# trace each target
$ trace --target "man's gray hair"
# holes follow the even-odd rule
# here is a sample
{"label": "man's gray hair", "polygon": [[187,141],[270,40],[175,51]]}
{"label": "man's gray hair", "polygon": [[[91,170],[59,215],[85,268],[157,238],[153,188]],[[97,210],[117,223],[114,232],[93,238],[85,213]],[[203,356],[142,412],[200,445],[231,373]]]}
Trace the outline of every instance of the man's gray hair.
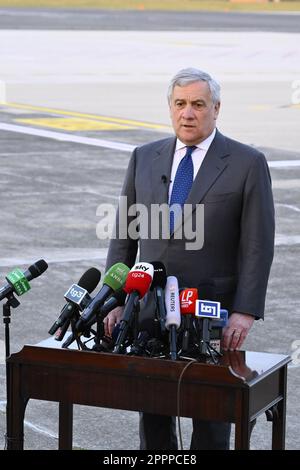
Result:
{"label": "man's gray hair", "polygon": [[195,82],[202,81],[207,82],[211,92],[212,100],[214,104],[220,102],[220,85],[207,73],[195,68],[186,68],[179,71],[172,79],[169,86],[168,91],[168,101],[170,105],[173,91],[175,86],[180,86],[182,87]]}

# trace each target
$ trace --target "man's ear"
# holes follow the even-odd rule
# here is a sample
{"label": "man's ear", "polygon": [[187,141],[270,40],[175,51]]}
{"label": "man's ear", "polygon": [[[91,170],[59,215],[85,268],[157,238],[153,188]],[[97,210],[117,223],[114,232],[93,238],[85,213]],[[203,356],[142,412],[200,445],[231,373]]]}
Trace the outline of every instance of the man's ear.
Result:
{"label": "man's ear", "polygon": [[220,101],[218,102],[214,105],[215,111],[215,120],[216,120],[219,114],[221,104]]}

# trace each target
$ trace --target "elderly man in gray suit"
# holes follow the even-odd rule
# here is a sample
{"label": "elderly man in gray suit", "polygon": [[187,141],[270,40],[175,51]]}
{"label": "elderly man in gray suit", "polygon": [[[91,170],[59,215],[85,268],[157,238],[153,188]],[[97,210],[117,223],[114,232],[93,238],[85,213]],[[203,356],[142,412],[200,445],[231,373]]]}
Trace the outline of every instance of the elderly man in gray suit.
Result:
{"label": "elderly man in gray suit", "polygon": [[[267,284],[274,251],[274,210],[269,169],[264,155],[255,149],[224,136],[215,128],[220,106],[220,88],[217,82],[206,73],[194,68],[180,70],[171,81],[168,96],[171,119],[176,136],[141,146],[135,149],[129,164],[122,192],[127,197],[128,207],[140,202],[150,210],[152,204],[172,204],[173,201],[190,205],[193,224],[197,226],[196,207],[203,203],[204,215],[201,227],[204,231],[203,247],[188,250],[184,232],[181,237],[175,236],[181,223],[171,222],[171,235],[167,237],[127,237],[122,239],[117,235],[110,243],[107,261],[107,268],[118,261],[133,267],[139,247],[139,259],[144,262],[159,261],[163,262],[169,275],[177,276],[180,287],[197,287],[203,298],[219,301],[230,313],[228,325],[223,332],[222,346],[224,350],[235,350],[241,347],[255,319],[263,318]],[[177,449],[175,418],[142,413],[140,423],[141,449]],[[191,449],[229,449],[230,424],[193,420],[193,429]],[[123,309],[119,307],[110,313],[104,321],[106,333],[111,335],[113,327],[120,321]],[[151,298],[141,313],[141,322],[151,317]]]}

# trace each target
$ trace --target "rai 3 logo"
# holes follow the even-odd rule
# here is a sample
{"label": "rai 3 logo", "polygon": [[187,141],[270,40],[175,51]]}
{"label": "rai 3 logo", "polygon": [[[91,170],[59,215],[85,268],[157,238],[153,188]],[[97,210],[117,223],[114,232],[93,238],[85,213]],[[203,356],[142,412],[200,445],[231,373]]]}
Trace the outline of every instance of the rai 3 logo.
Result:
{"label": "rai 3 logo", "polygon": [[291,355],[292,363],[294,366],[298,366],[300,363],[300,339],[292,342],[291,348],[294,352]]}
{"label": "rai 3 logo", "polygon": [[293,105],[297,105],[300,104],[300,79],[297,79],[293,81],[291,85],[292,89],[291,102]]}

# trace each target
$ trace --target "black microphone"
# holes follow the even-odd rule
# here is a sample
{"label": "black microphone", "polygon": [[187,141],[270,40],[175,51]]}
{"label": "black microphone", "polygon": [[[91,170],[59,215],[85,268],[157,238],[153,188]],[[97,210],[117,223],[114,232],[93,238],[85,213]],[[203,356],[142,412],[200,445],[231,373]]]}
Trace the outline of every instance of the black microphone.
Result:
{"label": "black microphone", "polygon": [[67,319],[61,327],[56,331],[55,336],[55,340],[60,341],[62,341],[65,335],[68,330],[71,323],[71,319]]}
{"label": "black microphone", "polygon": [[[119,306],[124,306],[127,295],[127,294],[123,289],[119,289],[108,299],[100,309],[99,313],[97,316],[97,320],[103,320],[108,314],[110,312],[115,308]],[[88,322],[88,326],[92,326],[89,324]]]}
{"label": "black microphone", "polygon": [[160,324],[160,328],[162,333],[166,332],[165,331],[166,311],[165,302],[164,289],[166,285],[167,280],[167,276],[165,267],[163,263],[159,261],[155,261],[150,263],[154,266],[154,275],[151,286],[150,290],[154,292],[155,300],[156,304],[157,318]]}
{"label": "black microphone", "polygon": [[[127,294],[123,289],[118,290],[112,295],[109,298],[99,310],[96,314],[96,316],[94,316],[86,323],[82,325],[82,331],[76,331],[76,333],[72,333],[61,347],[65,348],[71,345],[73,341],[74,341],[87,331],[96,321],[102,321],[108,314],[111,311],[118,306],[122,306],[124,305]],[[114,346],[114,342],[108,341],[112,344],[112,348]]]}
{"label": "black microphone", "polygon": [[133,343],[128,354],[129,355],[135,355],[140,356],[145,354],[148,341],[150,339],[150,335],[148,331],[144,330],[139,332],[138,336],[134,342]]}
{"label": "black microphone", "polygon": [[[53,335],[58,329],[64,325],[66,321],[70,320],[76,312],[78,312],[79,308],[78,304],[73,302],[69,301],[63,308],[60,315],[51,327],[48,332],[49,334]],[[82,276],[78,282],[78,286],[89,293],[93,291],[99,282],[101,277],[101,274],[99,270],[93,267],[85,272]],[[72,285],[68,292],[73,289],[76,285]]]}
{"label": "black microphone", "polygon": [[19,296],[22,295],[30,289],[29,281],[40,276],[41,274],[45,272],[48,267],[48,265],[45,260],[41,259],[29,267],[28,270],[23,273],[19,268],[16,268],[10,273],[6,276],[6,280],[9,281],[7,285],[0,289],[0,300],[2,300],[6,297],[10,296],[11,294],[15,293]]}
{"label": "black microphone", "polygon": [[166,184],[168,180],[168,177],[166,175],[162,175],[161,178],[162,183]]}
{"label": "black microphone", "polygon": [[102,352],[112,352],[113,349],[119,332],[119,324],[117,324],[114,328],[111,336],[106,336],[104,333],[97,344],[95,340],[95,342],[94,346],[92,348],[93,351]]}
{"label": "black microphone", "polygon": [[196,307],[196,302],[198,298],[198,288],[185,288],[180,291],[180,306],[182,326],[182,345],[181,352],[188,352],[190,348],[190,337],[192,336],[193,326],[193,320],[195,315]]}
{"label": "black microphone", "polygon": [[[90,327],[97,321],[101,321],[115,308],[119,306],[124,306],[127,295],[127,293],[122,289],[118,289],[115,293],[111,295],[105,303],[100,308],[96,314],[96,316],[91,318],[84,326],[84,330],[85,330]],[[83,331],[78,333],[80,334],[79,335],[83,333]]]}
{"label": "black microphone", "polygon": [[97,313],[109,296],[117,290],[123,287],[129,270],[128,266],[123,263],[117,263],[111,266],[105,275],[103,282],[103,286],[86,308],[77,322],[75,326],[76,331],[80,332],[85,328],[87,323],[97,320]]}

